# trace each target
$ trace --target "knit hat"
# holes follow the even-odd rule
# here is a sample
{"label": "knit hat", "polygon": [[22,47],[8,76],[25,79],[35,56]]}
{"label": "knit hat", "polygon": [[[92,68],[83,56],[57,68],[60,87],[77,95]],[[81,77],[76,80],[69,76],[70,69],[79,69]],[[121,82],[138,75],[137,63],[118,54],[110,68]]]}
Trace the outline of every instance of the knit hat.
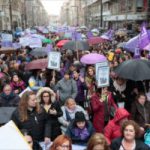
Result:
{"label": "knit hat", "polygon": [[79,122],[86,121],[86,119],[84,114],[81,110],[80,112],[76,112],[75,115],[75,122]]}

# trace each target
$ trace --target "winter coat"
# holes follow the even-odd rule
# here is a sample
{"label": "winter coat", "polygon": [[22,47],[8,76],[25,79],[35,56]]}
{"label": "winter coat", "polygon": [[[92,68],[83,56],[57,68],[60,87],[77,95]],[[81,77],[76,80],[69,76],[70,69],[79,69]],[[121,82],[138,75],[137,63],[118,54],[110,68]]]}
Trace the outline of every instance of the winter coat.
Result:
{"label": "winter coat", "polygon": [[67,128],[67,123],[69,126],[69,124],[75,117],[75,113],[79,111],[81,111],[85,114],[86,120],[89,120],[89,117],[85,110],[80,106],[78,105],[76,105],[76,107],[74,111],[69,111],[66,106],[62,106],[61,109],[63,113],[63,115],[62,116],[58,118],[58,122],[59,121],[61,125],[61,129],[63,133],[65,133]]}
{"label": "winter coat", "polygon": [[25,83],[22,81],[21,81],[17,83],[12,81],[11,84],[12,90],[14,91],[15,90],[19,90],[19,94],[20,93],[25,89]]}
{"label": "winter coat", "polygon": [[[41,101],[41,94],[45,91],[49,92],[51,96],[51,102],[52,100],[51,106],[48,111],[48,113],[47,111],[48,117],[51,122],[51,140],[54,140],[57,136],[61,134],[60,123],[58,121],[58,117],[61,117],[63,114],[60,106],[58,101],[56,101],[56,93],[55,95],[54,91],[47,87],[43,87],[37,92],[37,96],[36,94],[39,104]],[[54,109],[58,112],[57,113],[56,115],[53,115],[49,113],[50,109]],[[43,108],[45,107],[43,106],[42,106]]]}
{"label": "winter coat", "polygon": [[69,97],[73,97],[71,98],[75,99],[77,95],[78,90],[77,92],[77,87],[76,83],[73,79],[65,80],[64,78],[59,81],[58,82],[56,85],[55,90],[58,91],[59,91],[59,98],[63,105],[65,102],[65,100]]}
{"label": "winter coat", "polygon": [[18,103],[20,99],[20,97],[16,94],[12,92],[11,94],[7,96],[8,95],[4,95],[6,94],[2,92],[0,95],[0,107],[14,107],[18,106]]}
{"label": "winter coat", "polygon": [[51,101],[54,102],[56,99],[56,95],[53,90],[48,87],[43,87],[39,89],[36,95],[37,99],[37,100],[40,104],[41,100],[41,94],[45,91],[50,93],[51,97]]}
{"label": "winter coat", "polygon": [[[94,94],[91,99],[91,104],[94,116],[93,117],[93,125],[97,133],[98,132],[103,133],[104,127],[104,122],[106,117],[105,114],[105,106],[104,102],[101,102],[100,99],[100,95],[98,94]],[[109,118],[111,111],[111,107],[115,108],[116,110],[117,108],[117,107],[112,97],[111,93],[109,93],[107,100],[108,112]]]}
{"label": "winter coat", "polygon": [[146,101],[144,106],[143,106],[137,101],[136,101],[132,104],[131,111],[131,115],[132,119],[140,125],[140,126],[145,127],[145,124],[150,124],[150,102]]}
{"label": "winter coat", "polygon": [[92,123],[90,121],[86,121],[86,125],[84,126],[87,127],[82,130],[76,127],[75,122],[74,120],[73,120],[68,127],[66,132],[65,134],[70,137],[73,143],[76,144],[86,145],[89,139],[92,135],[94,133],[94,129]]}
{"label": "winter coat", "polygon": [[49,137],[50,139],[51,133],[51,123],[49,118],[48,120],[48,116],[44,109],[41,108],[41,112],[39,113],[36,112],[34,108],[32,111],[28,110],[27,111],[28,119],[26,121],[22,122],[20,119],[20,117],[18,107],[13,113],[11,118],[15,123],[19,129],[26,129],[31,135],[33,139],[33,140],[38,141],[44,141],[44,137]]}
{"label": "winter coat", "polygon": [[[119,150],[122,143],[123,138],[122,140],[122,138],[116,138],[116,139],[112,141],[111,146],[110,145],[111,150]],[[135,141],[136,145],[135,149],[133,150],[150,150],[150,148],[145,144],[141,141],[136,139]]]}
{"label": "winter coat", "polygon": [[88,89],[86,87],[86,86],[85,82],[81,82],[81,80],[79,79],[77,80],[75,80],[77,85],[78,92],[76,98],[75,97],[76,102],[85,101],[84,90]]}
{"label": "winter coat", "polygon": [[119,108],[119,103],[122,102],[124,102],[124,106],[125,104],[124,108],[130,112],[131,106],[132,103],[134,99],[133,100],[133,95],[131,94],[133,90],[133,83],[131,81],[127,81],[126,83],[126,87],[125,90],[120,92],[118,89],[116,89],[114,85],[111,85],[110,87],[110,91],[111,91],[115,102],[118,106]]}
{"label": "winter coat", "polygon": [[104,134],[107,140],[108,144],[110,144],[112,140],[116,138],[121,136],[121,130],[120,132],[121,126],[119,125],[119,121],[124,118],[127,117],[129,117],[129,113],[124,109],[123,108],[119,108],[119,110],[118,108],[113,119],[109,121],[107,125],[104,130]]}

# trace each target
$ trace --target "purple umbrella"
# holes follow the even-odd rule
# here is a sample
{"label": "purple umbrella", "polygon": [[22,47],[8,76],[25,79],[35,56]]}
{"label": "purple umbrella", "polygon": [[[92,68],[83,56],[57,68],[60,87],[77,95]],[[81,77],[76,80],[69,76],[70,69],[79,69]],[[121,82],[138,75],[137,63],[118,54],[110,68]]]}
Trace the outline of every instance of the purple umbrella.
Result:
{"label": "purple umbrella", "polygon": [[81,57],[81,60],[80,58],[81,63],[86,64],[95,64],[99,62],[102,62],[107,60],[105,56],[95,53],[89,53],[91,54],[87,54]]}

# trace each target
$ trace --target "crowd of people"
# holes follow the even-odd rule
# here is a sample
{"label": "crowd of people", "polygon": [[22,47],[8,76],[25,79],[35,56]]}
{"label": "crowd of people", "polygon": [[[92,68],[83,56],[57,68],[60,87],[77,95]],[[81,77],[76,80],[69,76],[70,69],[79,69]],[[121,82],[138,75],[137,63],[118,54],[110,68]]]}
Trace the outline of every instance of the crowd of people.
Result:
{"label": "crowd of people", "polygon": [[[149,150],[150,148],[144,143],[145,141],[144,135],[149,127],[150,121],[150,115],[149,102],[146,94],[149,90],[149,81],[139,81],[137,82],[121,78],[114,73],[114,69],[121,63],[125,61],[133,58],[133,54],[125,51],[121,48],[117,48],[118,42],[123,41],[123,37],[117,37],[113,45],[112,42],[101,43],[96,46],[91,46],[89,51],[79,51],[79,57],[83,56],[84,54],[96,52],[107,57],[110,69],[110,85],[107,87],[98,88],[96,82],[94,65],[87,65],[81,64],[77,58],[76,52],[70,51],[56,47],[57,41],[55,41],[54,50],[61,52],[61,67],[59,71],[45,68],[33,70],[26,70],[25,68],[26,64],[36,59],[41,59],[30,55],[31,48],[27,47],[22,48],[15,54],[0,54],[0,107],[16,107],[16,110],[12,114],[11,118],[23,134],[26,140],[34,150],[41,150],[39,143],[43,141],[48,145],[52,140],[53,142],[49,150],[72,150],[72,144],[84,145],[86,150]],[[141,57],[147,59],[148,54],[143,53]],[[49,38],[54,39],[55,35],[49,33]]]}

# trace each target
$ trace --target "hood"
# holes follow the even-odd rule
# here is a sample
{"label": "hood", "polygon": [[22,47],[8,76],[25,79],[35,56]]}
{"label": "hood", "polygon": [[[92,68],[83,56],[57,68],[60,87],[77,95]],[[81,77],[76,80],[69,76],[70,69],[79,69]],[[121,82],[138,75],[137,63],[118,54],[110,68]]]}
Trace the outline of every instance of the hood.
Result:
{"label": "hood", "polygon": [[116,111],[115,115],[113,120],[116,122],[117,122],[126,117],[128,118],[130,115],[128,111],[126,109],[122,108],[118,108]]}
{"label": "hood", "polygon": [[51,101],[54,102],[56,98],[56,95],[53,90],[47,87],[43,87],[39,89],[36,96],[37,96],[37,101],[40,102],[41,102],[41,96],[42,92],[46,91],[50,93],[51,95]]}

